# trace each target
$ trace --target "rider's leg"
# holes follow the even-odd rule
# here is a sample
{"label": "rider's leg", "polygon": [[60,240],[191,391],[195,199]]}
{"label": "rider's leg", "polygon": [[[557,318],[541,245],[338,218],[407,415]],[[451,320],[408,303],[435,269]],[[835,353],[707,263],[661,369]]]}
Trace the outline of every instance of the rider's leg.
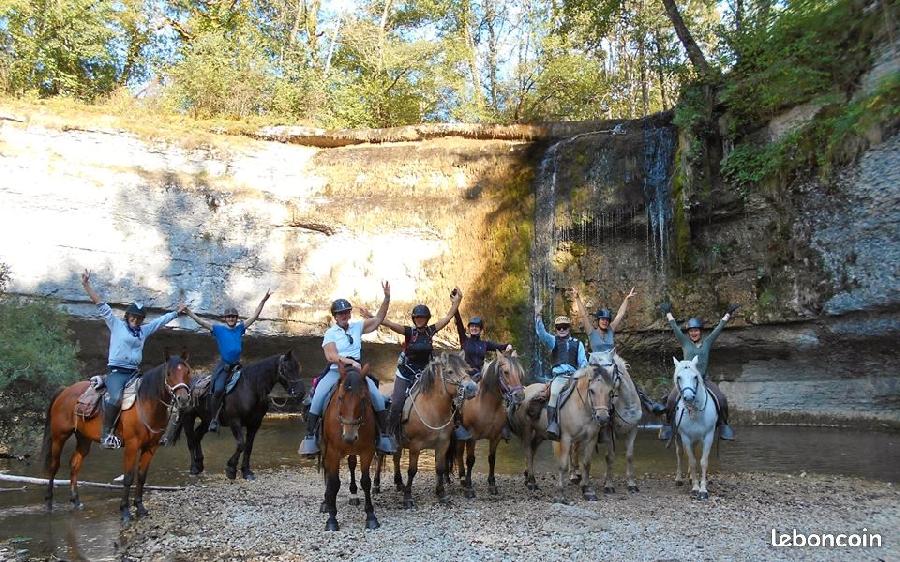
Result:
{"label": "rider's leg", "polygon": [[666,402],[666,420],[660,430],[659,439],[663,441],[667,441],[672,438],[673,430],[673,423],[675,407],[678,397],[678,393],[677,388],[673,387],[668,396]]}
{"label": "rider's leg", "polygon": [[227,364],[221,360],[217,364],[212,376],[212,380],[210,384],[209,399],[209,403],[208,401],[210,421],[208,430],[212,432],[217,432],[219,427],[218,416],[221,407],[227,381]]}
{"label": "rider's leg", "polygon": [[406,393],[411,383],[402,377],[397,370],[395,375],[393,392],[391,396],[391,403],[389,419],[389,429],[398,436],[400,427],[402,414],[406,398]]}
{"label": "rider's leg", "polygon": [[705,383],[707,387],[715,396],[718,404],[718,418],[720,438],[724,440],[734,440],[735,436],[732,428],[728,423],[728,406],[727,399],[720,389],[714,382],[707,380]]}
{"label": "rider's leg", "polygon": [[654,401],[648,397],[640,385],[635,382],[634,385],[639,397],[641,403],[644,409],[655,415],[660,415],[666,411],[666,406],[660,403]]}
{"label": "rider's leg", "polygon": [[300,446],[298,453],[302,455],[314,455],[319,452],[318,437],[317,432],[319,421],[324,409],[327,398],[330,396],[340,377],[339,373],[335,370],[330,370],[327,374],[321,377],[316,386],[307,418],[307,433]]}
{"label": "rider's leg", "polygon": [[388,413],[385,407],[384,398],[379,391],[375,380],[369,377],[365,377],[367,382],[372,404],[375,412],[379,435],[376,448],[381,452],[385,454],[392,454],[396,452],[398,444],[389,430]]}
{"label": "rider's leg", "polygon": [[121,442],[115,434],[116,425],[116,421],[119,415],[121,405],[125,386],[133,375],[132,373],[115,371],[110,371],[106,378],[106,394],[104,398],[103,419],[103,424],[101,440],[101,447],[111,449],[121,447]]}
{"label": "rider's leg", "polygon": [[558,412],[557,408],[560,393],[569,380],[569,377],[563,376],[556,376],[552,381],[550,387],[550,397],[547,406],[548,421],[547,432],[549,438],[556,441],[560,439],[560,428],[558,422]]}

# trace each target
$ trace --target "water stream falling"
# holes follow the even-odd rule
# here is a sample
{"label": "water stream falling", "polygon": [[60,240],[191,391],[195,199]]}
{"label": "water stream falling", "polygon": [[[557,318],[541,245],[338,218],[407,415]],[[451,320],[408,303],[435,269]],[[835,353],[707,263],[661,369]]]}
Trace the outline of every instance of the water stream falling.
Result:
{"label": "water stream falling", "polygon": [[672,203],[670,193],[671,175],[675,137],[673,129],[665,127],[644,128],[644,198],[646,205],[648,220],[648,252],[657,274],[665,281],[669,254],[669,239],[672,214]]}

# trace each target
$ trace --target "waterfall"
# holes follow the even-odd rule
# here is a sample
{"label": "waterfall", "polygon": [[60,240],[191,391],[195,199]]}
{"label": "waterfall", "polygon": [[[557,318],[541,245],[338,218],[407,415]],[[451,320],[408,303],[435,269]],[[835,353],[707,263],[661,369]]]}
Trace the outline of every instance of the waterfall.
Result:
{"label": "waterfall", "polygon": [[643,187],[648,219],[648,231],[647,235],[649,259],[665,282],[668,267],[670,226],[673,212],[670,193],[671,175],[675,137],[673,130],[667,127],[648,127],[643,130],[644,146],[644,182]]}

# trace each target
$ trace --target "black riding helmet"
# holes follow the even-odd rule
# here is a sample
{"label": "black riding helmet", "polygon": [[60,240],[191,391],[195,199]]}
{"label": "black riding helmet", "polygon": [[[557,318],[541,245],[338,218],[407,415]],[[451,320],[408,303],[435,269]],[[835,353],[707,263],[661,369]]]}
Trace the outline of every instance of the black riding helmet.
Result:
{"label": "black riding helmet", "polygon": [[484,326],[482,318],[479,316],[475,316],[471,317],[466,327],[471,326],[477,326],[483,330]]}
{"label": "black riding helmet", "polygon": [[596,312],[595,317],[597,320],[603,319],[612,320],[612,313],[610,309],[606,308],[601,308]]}
{"label": "black riding helmet", "polygon": [[344,299],[338,299],[333,301],[330,308],[331,314],[335,315],[339,313],[348,311],[352,310],[352,305],[348,300]]}
{"label": "black riding helmet", "polygon": [[131,315],[142,319],[145,318],[146,314],[144,307],[141,303],[133,302],[126,308],[125,315]]}
{"label": "black riding helmet", "polygon": [[412,318],[419,317],[424,317],[427,319],[431,319],[431,314],[430,310],[426,305],[422,304],[418,304],[412,309],[411,316]]}

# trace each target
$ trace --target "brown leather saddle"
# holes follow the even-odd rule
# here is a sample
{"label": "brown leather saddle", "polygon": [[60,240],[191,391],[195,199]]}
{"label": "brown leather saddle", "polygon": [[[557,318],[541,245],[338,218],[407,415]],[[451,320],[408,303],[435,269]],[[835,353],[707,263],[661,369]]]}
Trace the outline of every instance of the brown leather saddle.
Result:
{"label": "brown leather saddle", "polygon": [[[91,378],[91,383],[87,388],[79,397],[75,406],[75,415],[85,420],[90,419],[94,417],[100,412],[102,400],[106,393],[105,381],[106,375],[99,375]],[[137,390],[140,384],[141,376],[135,376],[129,381],[124,390],[121,408],[122,412],[129,409],[134,405]]]}

